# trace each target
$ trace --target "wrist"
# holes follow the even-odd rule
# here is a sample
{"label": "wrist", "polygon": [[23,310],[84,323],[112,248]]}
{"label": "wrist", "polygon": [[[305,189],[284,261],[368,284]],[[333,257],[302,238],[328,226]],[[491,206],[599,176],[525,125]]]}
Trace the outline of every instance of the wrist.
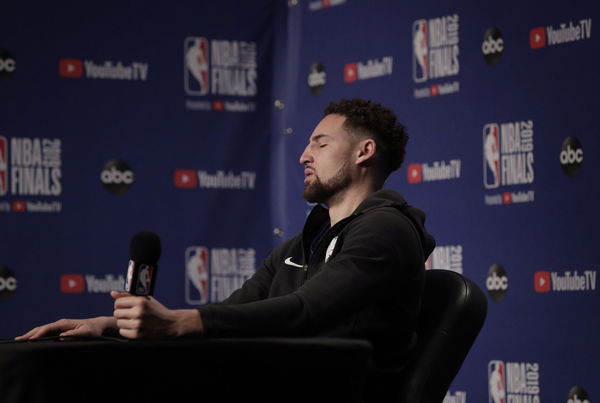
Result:
{"label": "wrist", "polygon": [[175,329],[174,329],[176,337],[194,337],[202,336],[204,330],[202,321],[200,316],[200,312],[196,309],[181,309],[175,311],[176,316],[175,321]]}
{"label": "wrist", "polygon": [[101,331],[101,335],[106,336],[119,336],[119,330],[116,323],[116,319],[112,316],[101,316],[92,319],[100,326]]}

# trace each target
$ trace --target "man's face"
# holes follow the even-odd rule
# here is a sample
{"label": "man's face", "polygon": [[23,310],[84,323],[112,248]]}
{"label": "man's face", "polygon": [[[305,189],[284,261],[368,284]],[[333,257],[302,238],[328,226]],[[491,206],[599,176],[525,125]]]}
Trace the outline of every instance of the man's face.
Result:
{"label": "man's face", "polygon": [[352,165],[351,161],[353,146],[350,136],[342,126],[346,118],[342,115],[333,114],[325,116],[314,130],[310,138],[309,143],[300,157],[300,163],[305,166],[304,197],[310,203],[328,203],[331,199],[349,186],[352,181]]}

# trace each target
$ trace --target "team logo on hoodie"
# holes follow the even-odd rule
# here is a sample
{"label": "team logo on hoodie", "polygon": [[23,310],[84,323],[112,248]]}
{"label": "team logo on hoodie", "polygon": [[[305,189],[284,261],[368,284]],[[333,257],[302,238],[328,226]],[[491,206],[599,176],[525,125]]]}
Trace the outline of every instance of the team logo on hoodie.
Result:
{"label": "team logo on hoodie", "polygon": [[336,245],[338,240],[338,235],[331,240],[331,241],[328,246],[325,257],[325,262],[328,262],[332,256],[335,250]]}

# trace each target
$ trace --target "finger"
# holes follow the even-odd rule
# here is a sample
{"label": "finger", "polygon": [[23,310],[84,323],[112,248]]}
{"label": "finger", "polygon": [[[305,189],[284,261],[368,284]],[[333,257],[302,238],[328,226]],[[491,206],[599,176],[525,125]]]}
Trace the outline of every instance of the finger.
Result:
{"label": "finger", "polygon": [[45,325],[36,328],[32,330],[28,336],[28,339],[36,339],[41,337],[53,335],[57,334],[62,331],[68,329],[68,326],[65,320],[62,320]]}
{"label": "finger", "polygon": [[141,322],[140,320],[136,319],[118,319],[117,322],[117,326],[119,329],[130,330],[140,330]]}
{"label": "finger", "polygon": [[139,332],[137,330],[127,329],[119,329],[119,334],[124,337],[130,339],[135,339],[140,338]]}
{"label": "finger", "polygon": [[123,297],[130,296],[131,296],[131,294],[126,292],[112,291],[110,293],[111,297],[112,297],[116,300]]}
{"label": "finger", "polygon": [[84,336],[89,335],[89,332],[87,332],[75,329],[76,330],[71,330],[63,332],[59,334],[60,337],[71,336]]}
{"label": "finger", "polygon": [[138,307],[144,304],[146,300],[146,298],[138,296],[123,296],[115,300],[114,305],[115,309],[123,308],[125,309],[129,308]]}
{"label": "finger", "polygon": [[38,327],[37,327],[30,330],[26,333],[22,335],[15,337],[15,340],[26,340],[28,339],[34,334],[38,331]]}
{"label": "finger", "polygon": [[117,309],[128,309],[136,306],[137,302],[135,297],[121,297],[123,298],[116,299],[114,303],[114,308]]}
{"label": "finger", "polygon": [[140,318],[141,314],[140,310],[134,307],[135,308],[126,308],[116,309],[114,310],[113,315],[117,320],[120,319],[135,319]]}
{"label": "finger", "polygon": [[92,335],[92,331],[89,328],[85,327],[76,327],[78,328],[67,329],[59,334],[59,336],[77,336]]}

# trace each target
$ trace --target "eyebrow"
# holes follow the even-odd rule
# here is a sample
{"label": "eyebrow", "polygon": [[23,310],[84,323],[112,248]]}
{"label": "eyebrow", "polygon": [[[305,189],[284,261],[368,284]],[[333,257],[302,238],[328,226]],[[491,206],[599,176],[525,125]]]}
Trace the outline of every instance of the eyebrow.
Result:
{"label": "eyebrow", "polygon": [[330,135],[326,134],[318,134],[316,135],[311,137],[310,141],[313,142],[317,142],[321,139],[325,137],[331,137]]}

